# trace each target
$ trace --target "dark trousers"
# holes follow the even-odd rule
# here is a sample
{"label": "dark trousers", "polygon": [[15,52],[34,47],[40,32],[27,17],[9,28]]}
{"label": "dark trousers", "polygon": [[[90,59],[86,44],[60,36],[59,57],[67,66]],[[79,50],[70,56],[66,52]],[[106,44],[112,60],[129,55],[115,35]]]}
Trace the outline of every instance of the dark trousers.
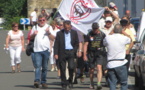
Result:
{"label": "dark trousers", "polygon": [[128,61],[126,65],[127,67],[127,72],[128,70],[130,65],[131,55],[130,54],[126,54],[126,57],[125,57]]}
{"label": "dark trousers", "polygon": [[[73,81],[73,76],[75,65],[74,59],[75,57],[75,52],[74,54],[73,50],[65,50],[65,54],[61,60],[60,61],[60,66],[61,76],[61,80],[62,86],[65,86],[71,83],[72,85]],[[66,79],[66,62],[68,62],[69,78],[69,80]]]}

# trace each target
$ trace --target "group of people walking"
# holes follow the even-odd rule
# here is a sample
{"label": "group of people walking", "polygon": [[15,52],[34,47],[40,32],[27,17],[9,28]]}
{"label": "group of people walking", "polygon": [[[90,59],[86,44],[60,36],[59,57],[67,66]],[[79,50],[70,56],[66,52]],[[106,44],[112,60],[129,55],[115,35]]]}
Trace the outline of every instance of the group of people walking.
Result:
{"label": "group of people walking", "polygon": [[[116,7],[111,6],[112,4],[108,7],[105,7],[105,11],[102,17],[99,22],[93,22],[91,29],[87,35],[80,34],[80,32],[72,29],[71,21],[67,20],[62,20],[57,18],[53,18],[53,20],[50,25],[46,23],[49,16],[46,12],[45,14],[41,14],[37,17],[36,13],[39,9],[35,9],[31,16],[31,20],[32,28],[28,35],[28,41],[32,40],[34,44],[33,51],[31,54],[33,65],[35,70],[34,83],[34,88],[39,88],[41,83],[43,88],[47,88],[46,78],[47,74],[48,66],[48,61],[51,60],[52,67],[50,71],[59,70],[58,75],[61,79],[62,90],[67,90],[67,88],[73,89],[74,80],[74,76],[76,76],[77,70],[80,69],[80,77],[82,77],[84,72],[84,67],[89,69],[90,84],[90,88],[94,90],[94,71],[97,70],[97,80],[96,89],[102,89],[101,81],[104,74],[106,76],[106,80],[111,90],[116,90],[116,85],[119,83],[121,86],[121,90],[127,90],[128,86],[127,81],[128,75],[128,71],[131,57],[130,56],[130,51],[133,46],[135,39],[135,31],[133,30],[133,26],[130,22],[130,18],[129,14],[124,16],[120,20]],[[22,50],[24,50],[24,37],[22,32],[18,28],[18,23],[12,23],[12,30],[9,31],[6,40],[6,49],[9,45],[10,52],[12,71],[13,74],[16,71],[15,66],[17,66],[18,72],[21,72],[20,67],[21,60],[20,55]],[[76,63],[81,59],[81,64],[88,63],[87,68],[84,64],[82,68],[78,68],[80,63]],[[42,11],[45,12],[44,8]],[[66,74],[67,69],[68,73]]]}

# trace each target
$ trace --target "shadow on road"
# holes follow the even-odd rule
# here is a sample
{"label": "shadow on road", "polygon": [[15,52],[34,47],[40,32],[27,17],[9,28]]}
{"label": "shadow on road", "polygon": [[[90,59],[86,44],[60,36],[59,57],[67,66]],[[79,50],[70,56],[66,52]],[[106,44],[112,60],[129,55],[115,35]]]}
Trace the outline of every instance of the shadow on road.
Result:
{"label": "shadow on road", "polygon": [[34,86],[32,85],[15,85],[15,87],[23,87],[34,88]]}

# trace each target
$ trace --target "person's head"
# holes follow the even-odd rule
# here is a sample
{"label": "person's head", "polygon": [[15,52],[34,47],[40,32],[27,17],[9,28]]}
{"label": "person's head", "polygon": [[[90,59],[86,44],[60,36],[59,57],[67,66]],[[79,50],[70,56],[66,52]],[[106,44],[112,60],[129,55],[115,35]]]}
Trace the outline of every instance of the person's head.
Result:
{"label": "person's head", "polygon": [[114,28],[114,33],[122,33],[122,29],[123,29],[121,25],[120,24],[116,24]]}
{"label": "person's head", "polygon": [[125,16],[122,17],[120,21],[120,24],[124,27],[129,25],[130,23],[129,17],[125,15]]}
{"label": "person's head", "polygon": [[117,10],[117,8],[115,4],[116,3],[110,2],[109,3],[109,8],[112,10]]}
{"label": "person's head", "polygon": [[63,21],[65,21],[60,19],[61,18],[56,18],[55,21],[57,22],[57,26],[58,25],[60,30],[64,29],[63,25]]}
{"label": "person's head", "polygon": [[130,10],[126,10],[125,15],[130,16]]}
{"label": "person's head", "polygon": [[96,22],[95,21],[92,25],[92,29],[94,33],[98,33],[97,32],[99,28],[99,24]]}
{"label": "person's head", "polygon": [[16,31],[17,29],[18,31],[19,25],[19,24],[15,22],[13,22],[11,26],[12,26],[12,30]]}
{"label": "person's head", "polygon": [[35,8],[34,11],[38,12],[38,8]]}
{"label": "person's head", "polygon": [[63,23],[64,29],[68,31],[71,30],[72,26],[71,25],[71,21],[67,20],[66,19]]}
{"label": "person's head", "polygon": [[54,20],[53,20],[50,25],[51,25],[54,30],[57,25],[57,22]]}
{"label": "person's head", "polygon": [[45,16],[41,15],[39,15],[38,18],[38,23],[40,27],[41,25],[41,27],[45,25],[46,24],[46,20]]}
{"label": "person's head", "polygon": [[106,17],[105,22],[105,26],[106,28],[110,28],[111,27],[113,22],[113,18],[111,17]]}
{"label": "person's head", "polygon": [[45,9],[42,9],[41,12],[42,14],[45,13]]}
{"label": "person's head", "polygon": [[55,8],[53,8],[52,11],[54,13],[58,10]]}
{"label": "person's head", "polygon": [[111,13],[107,10],[105,10],[104,15],[104,17],[110,17],[111,15]]}

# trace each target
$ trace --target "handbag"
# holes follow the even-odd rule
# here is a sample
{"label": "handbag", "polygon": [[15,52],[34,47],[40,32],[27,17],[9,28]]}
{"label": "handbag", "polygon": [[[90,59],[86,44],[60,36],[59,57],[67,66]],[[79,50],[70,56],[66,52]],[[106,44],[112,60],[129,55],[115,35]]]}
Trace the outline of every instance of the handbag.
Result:
{"label": "handbag", "polygon": [[[34,39],[30,39],[29,43],[26,47],[26,55],[28,56],[32,55],[30,54],[34,52],[33,49],[34,45],[34,41],[35,37]],[[37,25],[35,25],[35,29],[37,30]]]}
{"label": "handbag", "polygon": [[34,44],[34,40],[30,40],[29,44],[26,46],[26,55],[28,56],[32,55],[30,54],[34,52],[33,50]]}

